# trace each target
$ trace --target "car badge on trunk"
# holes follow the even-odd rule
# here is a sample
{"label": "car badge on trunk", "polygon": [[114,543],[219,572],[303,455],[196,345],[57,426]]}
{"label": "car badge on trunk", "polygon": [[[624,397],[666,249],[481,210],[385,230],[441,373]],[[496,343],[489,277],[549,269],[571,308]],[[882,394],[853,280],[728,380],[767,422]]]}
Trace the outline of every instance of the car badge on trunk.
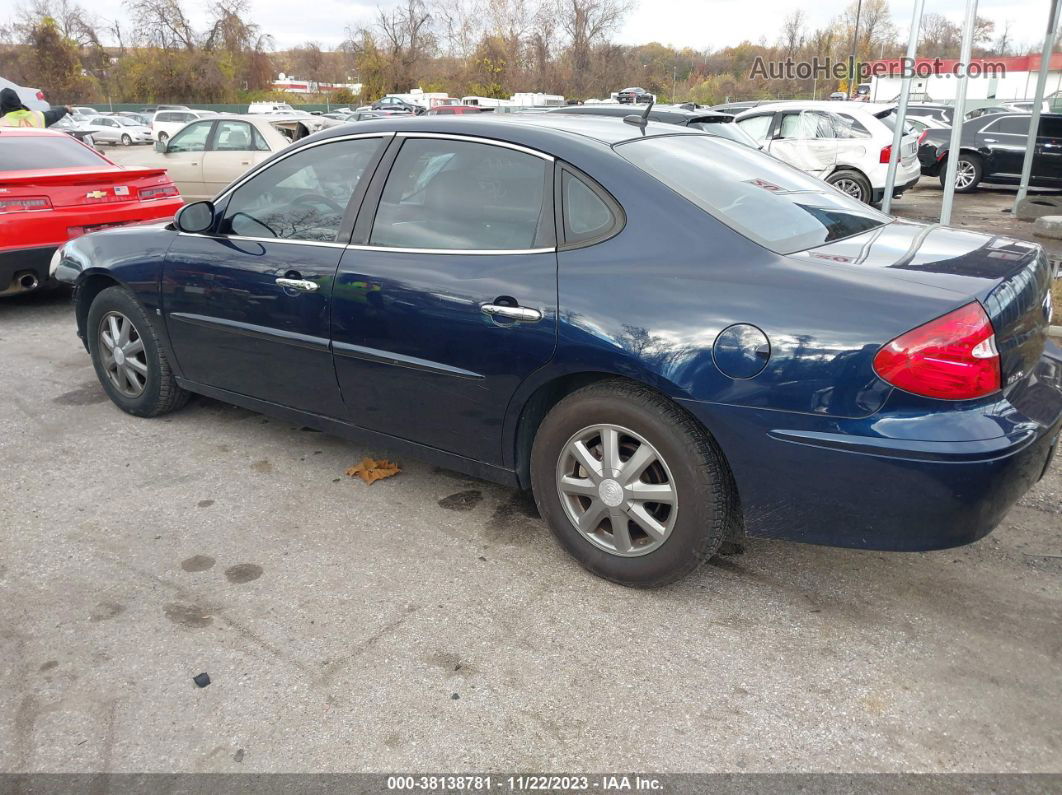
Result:
{"label": "car badge on trunk", "polygon": [[106,192],[101,190],[96,190],[87,193],[86,196],[87,199],[101,199],[106,197]]}

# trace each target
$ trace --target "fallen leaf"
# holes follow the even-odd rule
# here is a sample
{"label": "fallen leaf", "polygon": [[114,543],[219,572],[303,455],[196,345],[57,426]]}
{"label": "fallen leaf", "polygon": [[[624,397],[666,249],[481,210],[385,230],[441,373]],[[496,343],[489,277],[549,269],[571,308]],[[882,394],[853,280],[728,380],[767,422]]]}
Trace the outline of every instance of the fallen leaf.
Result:
{"label": "fallen leaf", "polygon": [[364,458],[361,463],[346,470],[346,475],[350,477],[359,477],[367,484],[371,484],[377,480],[393,476],[402,470],[394,463],[385,459],[377,460],[369,458]]}

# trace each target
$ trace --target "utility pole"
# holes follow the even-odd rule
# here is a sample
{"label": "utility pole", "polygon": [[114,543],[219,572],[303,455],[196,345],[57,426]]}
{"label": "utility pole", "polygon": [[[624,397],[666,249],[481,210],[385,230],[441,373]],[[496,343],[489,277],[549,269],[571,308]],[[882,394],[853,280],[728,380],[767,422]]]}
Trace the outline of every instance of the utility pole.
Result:
{"label": "utility pole", "polygon": [[850,98],[854,97],[855,93],[856,80],[855,76],[856,52],[858,37],[859,24],[861,13],[862,0],[858,0],[851,47],[851,52],[849,60],[848,90],[847,93]]}

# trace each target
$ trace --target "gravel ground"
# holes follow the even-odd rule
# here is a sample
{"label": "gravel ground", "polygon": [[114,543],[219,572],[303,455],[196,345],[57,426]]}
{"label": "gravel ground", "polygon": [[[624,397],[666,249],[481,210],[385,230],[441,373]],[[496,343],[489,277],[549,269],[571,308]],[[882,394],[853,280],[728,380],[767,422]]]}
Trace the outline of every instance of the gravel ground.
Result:
{"label": "gravel ground", "polygon": [[[964,548],[930,553],[888,554],[752,540],[743,556],[715,560],[679,585],[650,593],[623,589],[586,574],[555,545],[525,495],[406,459],[399,476],[367,486],[343,473],[365,455],[386,455],[210,400],[196,398],[184,411],[152,421],[125,416],[108,402],[76,337],[67,297],[53,294],[0,301],[0,457],[6,488],[0,516],[0,770],[7,771],[735,771],[1062,771],[1062,466],[1057,465],[988,538]],[[914,191],[896,206],[905,215],[934,200],[933,189]],[[202,690],[191,679],[202,671],[212,679]]]}

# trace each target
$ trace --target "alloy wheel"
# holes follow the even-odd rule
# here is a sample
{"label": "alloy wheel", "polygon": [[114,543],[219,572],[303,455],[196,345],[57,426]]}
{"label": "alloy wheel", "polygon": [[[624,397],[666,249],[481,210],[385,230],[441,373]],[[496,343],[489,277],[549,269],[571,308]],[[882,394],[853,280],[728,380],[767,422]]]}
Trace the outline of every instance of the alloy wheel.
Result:
{"label": "alloy wheel", "polygon": [[596,546],[614,555],[632,557],[650,553],[666,541],[675,525],[678,509],[678,496],[674,479],[666,462],[657,449],[644,438],[630,430],[617,425],[602,424],[587,427],[574,434],[562,448],[556,471],[556,487],[565,512],[581,535]]}
{"label": "alloy wheel", "polygon": [[957,163],[956,169],[955,184],[956,189],[964,189],[969,187],[973,184],[976,174],[976,169],[973,163],[969,161],[960,159]]}
{"label": "alloy wheel", "polygon": [[101,320],[98,332],[99,352],[104,369],[113,387],[126,397],[133,398],[139,397],[144,391],[148,376],[148,368],[143,340],[140,334],[129,318],[117,311],[110,311]]}
{"label": "alloy wheel", "polygon": [[842,178],[833,183],[836,188],[860,201],[865,201],[864,192],[862,187],[858,181],[847,178]]}

